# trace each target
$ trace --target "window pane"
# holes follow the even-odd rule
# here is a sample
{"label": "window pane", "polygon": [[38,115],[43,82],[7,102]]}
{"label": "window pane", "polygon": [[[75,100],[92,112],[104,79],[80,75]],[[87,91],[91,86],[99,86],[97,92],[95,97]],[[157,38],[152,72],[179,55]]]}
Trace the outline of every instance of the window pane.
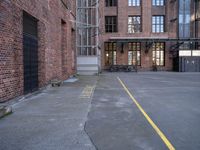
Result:
{"label": "window pane", "polygon": [[154,44],[152,48],[152,58],[153,64],[157,65],[158,66],[163,66],[164,64],[164,59],[165,61],[164,56],[164,43],[154,43]]}
{"label": "window pane", "polygon": [[132,51],[129,51],[128,54],[128,65],[132,65],[132,61],[133,57],[132,58],[133,54]]}
{"label": "window pane", "polygon": [[152,32],[156,33],[160,32],[164,32],[164,16],[153,16],[152,19]]}
{"label": "window pane", "polygon": [[140,16],[129,16],[128,19],[128,33],[136,33],[141,32],[141,20]]}
{"label": "window pane", "polygon": [[113,64],[116,65],[117,64],[116,59],[116,51],[114,51],[113,54]]}
{"label": "window pane", "polygon": [[131,65],[129,64],[133,65],[137,65],[135,64],[140,65],[142,64],[140,62],[141,58],[141,43],[137,42],[138,43],[132,42],[134,43],[129,43],[129,47],[128,58],[128,64]]}
{"label": "window pane", "polygon": [[152,0],[152,5],[155,6],[164,6],[164,0]]}
{"label": "window pane", "polygon": [[191,16],[190,10],[191,12],[190,8],[191,2],[190,0],[184,0],[184,2],[180,3],[179,4],[179,37],[182,38],[186,38],[190,37],[190,25],[191,20],[190,16]]}
{"label": "window pane", "polygon": [[128,5],[131,6],[140,6],[140,0],[128,0]]}
{"label": "window pane", "polygon": [[105,65],[107,66],[112,65],[116,65],[117,61],[117,57],[116,54],[117,56],[116,49],[116,43],[108,42],[107,42],[103,45],[105,45]]}
{"label": "window pane", "polygon": [[117,17],[115,16],[106,16],[105,19],[105,31],[108,32],[117,32]]}
{"label": "window pane", "polygon": [[117,6],[117,0],[105,0],[106,6],[107,7]]}

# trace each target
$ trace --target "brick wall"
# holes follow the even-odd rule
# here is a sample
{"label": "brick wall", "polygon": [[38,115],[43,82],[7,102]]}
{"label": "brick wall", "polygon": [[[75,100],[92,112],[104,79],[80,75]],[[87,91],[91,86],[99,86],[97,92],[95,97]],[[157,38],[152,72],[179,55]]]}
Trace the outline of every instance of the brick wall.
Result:
{"label": "brick wall", "polygon": [[[2,102],[18,96],[22,95],[24,91],[23,88],[24,81],[23,72],[23,10],[38,20],[38,42],[39,46],[38,50],[39,68],[39,87],[42,87],[49,83],[50,80],[54,78],[58,78],[63,80],[68,78],[71,75],[75,73],[75,66],[74,62],[75,52],[74,46],[75,44],[75,40],[72,36],[72,28],[74,28],[74,24],[72,21],[74,18],[72,14],[65,7],[60,0],[57,1],[53,0],[33,0],[29,1],[25,0],[1,0],[0,3],[0,70],[0,102]],[[71,3],[74,8],[74,5],[75,1],[72,0]],[[62,19],[65,23],[62,29]],[[73,11],[72,11],[75,15],[74,9],[72,7]]]}
{"label": "brick wall", "polygon": [[[110,37],[157,37],[176,38],[177,36],[177,21],[173,22],[169,22],[173,18],[177,18],[177,12],[176,2],[174,3],[170,3],[170,1],[167,1],[166,5],[161,7],[152,7],[152,1],[150,0],[145,0],[141,1],[141,6],[139,7],[129,7],[128,4],[128,0],[118,0],[118,7],[105,7],[105,5],[104,1],[100,1],[101,26],[100,30],[102,34],[100,38],[102,42],[101,41],[102,59],[102,65],[104,69],[106,69],[105,62],[104,46],[104,42],[108,42]],[[166,21],[165,28],[166,32],[162,33],[152,33],[152,27],[151,25],[152,15],[164,15],[165,17],[165,23]],[[146,47],[145,48],[145,43],[142,43],[141,56],[141,65],[140,70],[152,70],[152,50],[150,49],[149,48],[148,53],[145,53]],[[140,33],[134,33],[132,34],[128,33],[128,16],[132,16],[134,15],[139,15],[141,16],[142,32]],[[118,32],[116,33],[105,33],[105,16],[117,16],[118,18]],[[172,54],[170,50],[171,43],[166,43],[165,52],[165,65],[164,67],[160,67],[160,70],[172,70],[173,66],[172,64],[173,64]],[[120,64],[128,64],[128,46],[124,46],[124,53],[120,53],[120,47],[118,47],[117,54],[117,63]],[[173,12],[172,10],[173,7]]]}

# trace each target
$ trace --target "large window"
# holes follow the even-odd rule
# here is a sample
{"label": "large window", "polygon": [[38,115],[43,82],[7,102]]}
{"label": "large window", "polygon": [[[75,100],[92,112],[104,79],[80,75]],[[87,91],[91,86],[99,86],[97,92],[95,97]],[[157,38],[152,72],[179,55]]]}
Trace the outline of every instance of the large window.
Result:
{"label": "large window", "polygon": [[191,14],[190,11],[190,0],[183,0],[183,2],[179,3],[179,37],[182,38],[186,38],[190,37],[190,20],[191,22],[190,17],[191,19],[190,14]]}
{"label": "large window", "polygon": [[[179,5],[179,38],[190,38],[191,34],[190,30],[191,24],[191,11],[190,13],[191,9],[190,10],[191,1],[189,0],[182,0],[181,4],[180,2]],[[190,42],[184,42],[184,44],[183,44],[178,48],[183,49],[189,49],[191,45]]]}
{"label": "large window", "polygon": [[128,65],[136,65],[140,66],[141,64],[141,43],[137,42],[133,42],[135,43],[129,43],[128,59]]}
{"label": "large window", "polygon": [[117,32],[117,17],[115,16],[106,16],[105,19],[105,31],[108,32]]}
{"label": "large window", "polygon": [[112,65],[116,65],[117,64],[116,55],[116,43],[108,42],[107,42],[104,44],[105,48],[105,65],[107,66]]}
{"label": "large window", "polygon": [[[197,39],[200,35],[200,1],[198,0],[197,0],[195,4],[195,11],[196,9],[195,16],[196,16],[195,19],[196,17],[195,22],[195,36]],[[195,47],[196,49],[200,49],[200,43],[196,42],[195,45]]]}
{"label": "large window", "polygon": [[197,0],[195,6],[196,6],[195,10],[196,8],[196,18],[200,19],[200,1],[198,0]]}
{"label": "large window", "polygon": [[153,33],[157,33],[164,32],[164,24],[165,20],[164,22],[164,16],[153,16],[152,19],[152,31]]}
{"label": "large window", "polygon": [[107,7],[117,6],[117,0],[105,0],[106,6]]}
{"label": "large window", "polygon": [[164,56],[165,58],[164,54],[165,48],[165,43],[154,43],[152,49],[152,56],[153,64],[157,66],[164,66],[165,65],[165,61]]}
{"label": "large window", "polygon": [[129,16],[128,19],[128,33],[136,33],[141,32],[141,17],[139,16]]}
{"label": "large window", "polygon": [[164,0],[152,0],[153,7],[154,6],[164,6]]}
{"label": "large window", "polygon": [[140,6],[140,0],[128,0],[128,6]]}

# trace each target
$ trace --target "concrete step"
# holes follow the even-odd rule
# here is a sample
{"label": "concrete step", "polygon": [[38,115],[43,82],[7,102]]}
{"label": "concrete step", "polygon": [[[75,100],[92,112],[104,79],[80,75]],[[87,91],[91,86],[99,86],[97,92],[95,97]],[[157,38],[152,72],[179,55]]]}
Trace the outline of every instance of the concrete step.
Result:
{"label": "concrete step", "polygon": [[97,56],[82,56],[80,57],[81,56],[77,57],[77,74],[82,75],[94,75],[99,73],[99,61]]}
{"label": "concrete step", "polygon": [[77,70],[77,74],[80,75],[97,75],[98,74],[98,70]]}

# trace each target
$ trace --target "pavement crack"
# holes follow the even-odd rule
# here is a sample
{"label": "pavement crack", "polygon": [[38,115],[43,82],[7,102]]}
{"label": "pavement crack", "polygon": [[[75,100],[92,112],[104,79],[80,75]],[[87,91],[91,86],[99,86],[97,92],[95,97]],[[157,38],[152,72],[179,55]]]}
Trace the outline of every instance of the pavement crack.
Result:
{"label": "pavement crack", "polygon": [[84,125],[84,131],[87,135],[92,144],[96,150],[99,150],[97,146],[94,142],[92,138],[87,131],[86,126],[88,121],[86,121]]}
{"label": "pavement crack", "polygon": [[[86,118],[86,120],[84,124],[84,131],[88,137],[91,142],[91,143],[94,147],[94,149],[99,150],[97,146],[93,140],[92,138],[87,131],[86,127],[88,123],[88,121],[89,115],[92,107],[93,95],[91,99],[91,100],[89,104],[88,111]],[[96,91],[96,87],[98,80],[98,78],[94,86],[93,93],[94,95],[95,89]]]}

